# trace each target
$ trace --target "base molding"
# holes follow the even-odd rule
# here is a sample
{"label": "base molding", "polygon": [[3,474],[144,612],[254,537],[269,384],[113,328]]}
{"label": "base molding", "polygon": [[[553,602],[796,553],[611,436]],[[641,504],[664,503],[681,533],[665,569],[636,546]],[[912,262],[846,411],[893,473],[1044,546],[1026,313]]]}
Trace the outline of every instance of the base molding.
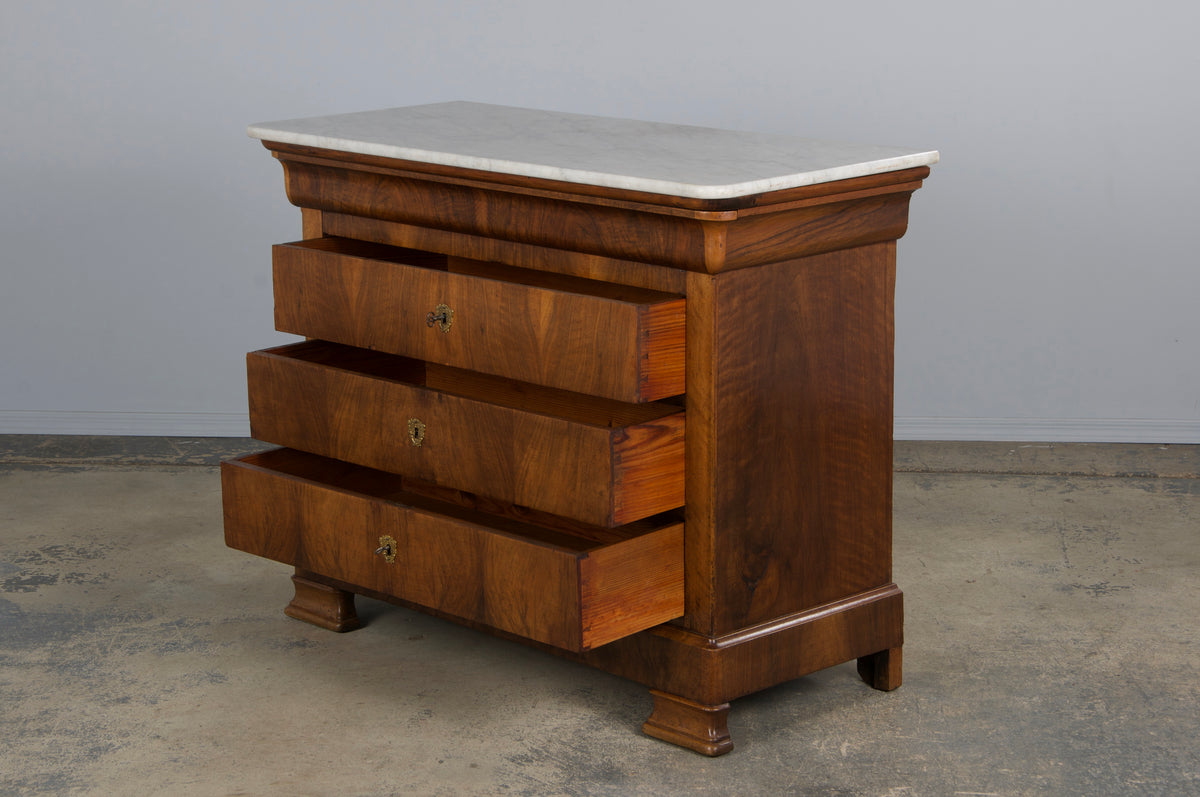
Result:
{"label": "base molding", "polygon": [[[600,669],[658,691],[713,707],[823,669],[903,647],[903,592],[894,582],[839,600],[712,638],[667,623],[582,653],[574,653],[385,594],[303,570],[300,580],[325,588],[357,594],[395,604]],[[899,684],[899,655],[892,675]]]}
{"label": "base molding", "polygon": [[903,646],[903,593],[894,583],[870,591],[718,637],[710,637],[667,624],[624,638],[577,657],[584,663],[643,684],[655,690],[682,697],[702,705],[717,706],[737,698],[839,664]]}
{"label": "base molding", "polygon": [[[843,663],[858,660],[860,676],[875,689],[890,690],[900,685],[901,648],[903,644],[903,593],[894,583],[714,638],[665,623],[584,653],[574,653],[381,593],[306,571],[296,572],[297,598],[286,613],[337,631],[357,626],[337,627],[338,605],[348,597],[352,613],[354,594],[360,594],[429,614],[623,677],[649,687],[655,707],[642,729],[647,735],[711,756],[721,755],[734,747],[726,722],[731,700]],[[299,602],[303,616],[291,610]]]}

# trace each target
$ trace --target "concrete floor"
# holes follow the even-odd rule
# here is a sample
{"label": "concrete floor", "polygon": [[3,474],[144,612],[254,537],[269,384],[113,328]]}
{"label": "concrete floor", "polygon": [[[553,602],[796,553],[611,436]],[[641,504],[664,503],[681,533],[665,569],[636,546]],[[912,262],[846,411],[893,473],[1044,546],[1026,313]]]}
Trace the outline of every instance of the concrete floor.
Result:
{"label": "concrete floor", "polygon": [[360,598],[365,629],[339,636],[282,616],[290,596],[289,568],[223,548],[216,460],[257,446],[250,441],[0,436],[0,794],[506,795],[574,794],[1054,795],[1197,794],[1200,783],[1200,447],[898,443],[895,485],[895,579],[906,592],[905,686],[893,693],[874,692],[846,664],[735,702],[729,719],[736,750],[710,760],[640,735],[651,699],[635,684],[406,610]]}

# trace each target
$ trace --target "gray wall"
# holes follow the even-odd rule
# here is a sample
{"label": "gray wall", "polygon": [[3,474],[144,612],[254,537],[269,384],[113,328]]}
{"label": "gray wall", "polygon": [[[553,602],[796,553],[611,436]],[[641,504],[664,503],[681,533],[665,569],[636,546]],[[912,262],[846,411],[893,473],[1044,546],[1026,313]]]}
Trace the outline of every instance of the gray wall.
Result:
{"label": "gray wall", "polygon": [[1200,271],[1194,238],[1199,216],[1197,4],[1189,2],[842,2],[590,2],[519,0],[500,2],[49,2],[6,4],[0,16],[0,105],[4,110],[0,205],[3,275],[0,292],[0,432],[216,435],[246,433],[243,353],[286,339],[272,330],[268,246],[299,237],[299,213],[284,199],[280,167],[243,129],[249,122],[457,99],[722,127],[941,149],[942,160],[913,202],[909,234],[901,242],[897,304],[896,435],[903,438],[1200,442]]}

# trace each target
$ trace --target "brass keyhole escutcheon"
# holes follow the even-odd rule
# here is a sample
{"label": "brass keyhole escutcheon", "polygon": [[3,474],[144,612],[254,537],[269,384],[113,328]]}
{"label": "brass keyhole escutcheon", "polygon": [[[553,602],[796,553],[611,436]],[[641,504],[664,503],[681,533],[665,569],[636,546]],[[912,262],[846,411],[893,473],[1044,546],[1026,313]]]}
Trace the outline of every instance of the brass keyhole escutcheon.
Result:
{"label": "brass keyhole escutcheon", "polygon": [[389,564],[393,564],[396,558],[397,548],[396,540],[391,535],[384,535],[379,538],[379,546],[374,553],[383,555],[385,561]]}
{"label": "brass keyhole escutcheon", "polygon": [[433,311],[427,314],[426,321],[427,326],[432,328],[436,325],[442,333],[448,333],[451,327],[453,320],[454,312],[450,307],[445,304],[438,304]]}
{"label": "brass keyhole escutcheon", "polygon": [[420,447],[423,443],[425,436],[426,424],[416,418],[410,418],[407,423],[408,436],[410,445]]}

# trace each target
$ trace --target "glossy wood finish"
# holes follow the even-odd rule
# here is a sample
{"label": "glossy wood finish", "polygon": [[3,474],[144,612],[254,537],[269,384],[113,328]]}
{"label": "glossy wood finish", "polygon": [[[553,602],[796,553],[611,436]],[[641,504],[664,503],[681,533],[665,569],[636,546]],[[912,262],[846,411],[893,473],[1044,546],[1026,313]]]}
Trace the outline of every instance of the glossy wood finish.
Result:
{"label": "glossy wood finish", "polygon": [[855,178],[717,199],[696,198],[524,176],[416,161],[355,153],[263,140],[263,145],[281,161],[340,167],[351,165],[359,170],[423,180],[450,185],[488,189],[499,187],[510,192],[558,201],[579,201],[690,218],[702,217],[696,211],[718,213],[723,211],[754,212],[763,208],[785,207],[793,203],[817,201],[834,194],[853,195],[887,192],[890,186],[928,176],[929,167],[920,167]]}
{"label": "glossy wood finish", "polygon": [[[863,661],[878,662],[876,651],[887,655],[894,667],[900,664],[895,654],[903,643],[903,595],[895,584],[718,638],[697,634],[670,622],[586,652],[574,653],[533,642],[527,638],[362,587],[322,576],[322,582],[438,616],[491,634],[532,645],[551,653],[643,683],[655,691],[702,706],[715,707],[752,693],[857,658],[866,683],[876,686],[863,672]],[[680,734],[669,741],[705,754],[720,754],[729,750],[711,751],[701,734]]]}
{"label": "glossy wood finish", "polygon": [[[613,405],[604,399],[499,380],[480,390],[482,376],[396,358],[352,364],[279,358],[252,365],[252,399],[261,423],[289,425],[282,439],[398,472],[406,496],[467,512],[586,540],[608,552],[617,519],[654,511],[650,502],[626,516],[608,496],[595,500],[582,485],[610,485],[608,478],[578,476],[601,444],[581,443],[582,428],[604,428],[623,449],[613,468],[642,460],[625,478],[639,483],[630,496],[664,490],[672,496],[652,506],[682,506],[682,604],[670,620],[638,632],[623,620],[597,637],[612,641],[586,648],[583,632],[556,631],[551,643],[516,621],[468,612],[321,561],[306,577],[336,589],[373,595],[532,645],[642,683],[654,690],[655,707],[645,732],[710,756],[732,748],[726,721],[730,700],[856,658],[861,678],[876,689],[894,689],[902,681],[903,597],[891,574],[891,479],[893,302],[897,238],[905,233],[909,198],[929,172],[923,168],[724,200],[694,200],[479,172],[264,142],[283,163],[289,198],[303,209],[305,237],[337,236],[423,251],[434,259],[419,267],[446,275],[459,274],[456,260],[486,261],[543,273],[526,281],[548,288],[561,275],[670,294],[666,305],[684,295],[684,394],[658,403]],[[540,430],[518,434],[493,419],[478,425],[472,467],[490,476],[471,487],[397,456],[387,445],[400,390],[436,391],[440,403],[470,401],[576,424],[561,444]],[[311,281],[314,290],[338,296],[338,323],[352,325],[367,296],[357,273]],[[657,576],[640,552],[604,567],[605,577],[639,583]],[[544,488],[532,503],[512,487],[486,488],[500,472],[522,472]],[[545,371],[614,367],[617,358],[603,352],[591,363],[561,357]],[[645,598],[598,603],[593,628],[605,624]],[[475,411],[458,407],[428,428],[432,436],[449,421],[471,424]],[[513,437],[530,438],[532,471],[510,451]],[[634,524],[678,529],[678,517],[670,514]],[[282,543],[265,533],[257,543],[268,557]],[[560,585],[550,603],[575,606]],[[330,418],[305,431],[299,418]],[[293,380],[287,372],[310,367],[317,371]],[[392,499],[367,491],[375,507]]]}
{"label": "glossy wood finish", "polygon": [[639,262],[580,252],[572,252],[531,244],[508,241],[402,223],[329,212],[311,211],[318,214],[320,223],[317,234],[352,238],[401,247],[440,252],[451,256],[516,265],[524,268],[623,284],[668,293],[683,294],[686,284],[686,273],[676,269],[666,269]]}
{"label": "glossy wood finish", "polygon": [[582,656],[581,661],[667,693],[682,696],[704,705],[717,705],[817,671],[903,645],[903,593],[894,583],[724,635],[699,634],[672,623],[617,641]]}
{"label": "glossy wood finish", "polygon": [[654,705],[652,714],[643,725],[643,730],[646,734],[696,751],[709,756],[719,756],[732,750],[733,742],[728,729],[727,720],[730,707],[729,702],[713,706],[700,704],[682,697],[651,689]]}
{"label": "glossy wood finish", "polygon": [[866,683],[876,689],[883,691],[891,691],[899,687],[902,682],[902,648],[895,647],[857,659],[857,669],[860,676]]}
{"label": "glossy wood finish", "polygon": [[728,209],[693,209],[664,198],[613,190],[569,190],[566,183],[547,188],[546,181],[503,175],[453,177],[437,167],[418,170],[413,163],[345,153],[332,153],[264,141],[283,163],[289,200],[300,207],[463,234],[713,274],[827,251],[898,239],[906,230],[909,197],[930,170],[925,167],[786,191],[718,201],[700,200],[701,205]]}
{"label": "glossy wood finish", "polygon": [[335,632],[349,632],[362,626],[355,609],[354,593],[312,580],[298,573],[291,577],[296,595],[284,610],[286,615]]}
{"label": "glossy wood finish", "polygon": [[719,635],[879,587],[891,582],[892,302],[894,283],[894,244],[886,243],[714,276],[693,274],[689,283],[689,367],[700,373],[688,395],[688,479],[689,577],[709,588],[689,590],[689,629]]}
{"label": "glossy wood finish", "polygon": [[[247,358],[252,436],[260,440],[413,477],[602,526],[621,525],[683,505],[684,413],[677,407],[657,403],[634,405],[582,397],[334,344],[309,342],[249,354]],[[409,439],[408,420],[424,423],[424,440],[417,446]]]}
{"label": "glossy wood finish", "polygon": [[[344,590],[311,580],[308,574],[318,574],[566,650],[585,651],[679,616],[683,607],[682,550],[683,525],[677,521],[637,524],[585,536],[484,515],[406,492],[400,477],[281,448],[222,464],[226,541],[229,546],[292,565],[307,574],[296,581],[297,596],[287,613],[331,629]],[[395,540],[395,560],[389,563],[379,551],[384,534]]]}
{"label": "glossy wood finish", "polygon": [[[275,326],[281,331],[392,353],[529,382],[629,402],[650,401],[684,393],[684,301],[682,297],[604,282],[340,238],[323,238],[274,246]],[[448,306],[453,314],[446,329],[426,321],[439,306]]]}

